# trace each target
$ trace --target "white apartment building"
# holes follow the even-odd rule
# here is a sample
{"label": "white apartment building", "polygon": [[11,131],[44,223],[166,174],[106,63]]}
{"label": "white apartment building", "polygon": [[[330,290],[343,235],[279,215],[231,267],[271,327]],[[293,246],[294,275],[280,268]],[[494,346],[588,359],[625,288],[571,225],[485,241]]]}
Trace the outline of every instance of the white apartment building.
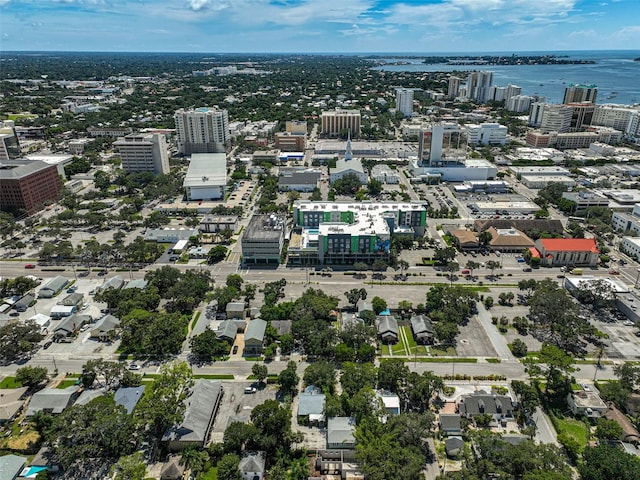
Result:
{"label": "white apartment building", "polygon": [[636,259],[640,259],[640,237],[634,237],[626,236],[621,239],[620,246],[620,250],[627,254],[629,256]]}
{"label": "white apartment building", "polygon": [[515,95],[506,100],[506,109],[512,112],[521,113],[525,112],[529,112],[533,98],[529,96],[523,95]]}
{"label": "white apartment building", "polygon": [[414,90],[407,88],[396,88],[396,107],[397,111],[401,112],[404,116],[408,118],[412,116],[413,110]]}
{"label": "white apartment building", "polygon": [[528,126],[539,127],[541,124],[544,111],[545,107],[547,104],[543,102],[532,102],[530,111],[529,115]]}
{"label": "white apartment building", "polygon": [[474,71],[469,74],[467,80],[467,87],[466,85],[467,96],[478,103],[485,103],[489,97],[490,89],[493,82],[493,72],[489,71]]}
{"label": "white apartment building", "polygon": [[597,96],[597,87],[594,85],[583,85],[574,84],[566,86],[565,90],[563,104],[580,103],[584,102],[595,103]]}
{"label": "white apartment building", "polygon": [[461,80],[458,76],[450,76],[448,80],[447,98],[452,99],[457,98],[460,92]]}
{"label": "white apartment building", "polygon": [[165,174],[169,173],[169,166],[168,151],[165,136],[161,134],[130,134],[115,141],[114,144],[120,156],[122,164],[122,168],[128,173],[149,172],[156,174]]}
{"label": "white apartment building", "polygon": [[371,177],[376,180],[384,184],[398,184],[400,180],[398,172],[396,170],[392,170],[388,165],[384,164],[377,164],[372,167],[371,173]]}
{"label": "white apartment building", "polygon": [[352,137],[359,136],[360,132],[361,118],[361,114],[359,110],[339,110],[327,111],[323,111],[321,115],[321,128],[322,134],[333,137],[337,136],[342,132],[346,130],[350,132]]}
{"label": "white apartment building", "polygon": [[600,105],[596,106],[592,120],[592,125],[597,125],[610,127],[623,132],[631,136],[640,136],[640,108],[635,108],[624,105],[618,105],[609,104],[605,105]]}
{"label": "white apartment building", "polygon": [[177,111],[174,116],[176,127],[176,135],[180,152],[186,155],[190,155],[193,153],[224,153],[226,146],[230,139],[229,120],[227,110],[215,108],[202,107],[190,110],[181,109]]}
{"label": "white apartment building", "polygon": [[482,124],[469,124],[465,125],[467,133],[467,141],[468,145],[505,145],[507,141],[507,137],[508,127],[495,123],[484,123]]}

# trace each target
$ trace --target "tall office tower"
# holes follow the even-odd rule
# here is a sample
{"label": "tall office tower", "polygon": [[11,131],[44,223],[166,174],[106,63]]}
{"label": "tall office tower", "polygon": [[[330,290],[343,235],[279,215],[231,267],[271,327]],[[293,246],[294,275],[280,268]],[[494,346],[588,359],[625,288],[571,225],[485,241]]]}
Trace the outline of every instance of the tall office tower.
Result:
{"label": "tall office tower", "polygon": [[581,103],[575,103],[567,105],[572,111],[572,118],[570,128],[573,131],[579,131],[585,126],[591,125],[592,119],[594,114],[595,106],[593,103],[587,102]]}
{"label": "tall office tower", "polygon": [[204,107],[191,110],[180,109],[174,114],[176,129],[179,151],[187,156],[193,153],[224,153],[226,146],[230,140],[229,121],[227,110],[215,108]]}
{"label": "tall office tower", "polygon": [[397,111],[401,112],[405,117],[411,117],[413,113],[413,108],[414,90],[405,88],[396,88],[396,107]]}
{"label": "tall office tower", "polygon": [[423,165],[435,166],[447,162],[455,163],[466,156],[466,149],[467,143],[466,134],[461,130],[459,125],[455,123],[439,123],[431,126],[425,130],[421,130],[419,135],[418,154],[418,160]]}
{"label": "tall office tower", "polygon": [[6,124],[4,121],[2,127],[0,127],[0,160],[16,159],[21,157],[21,151],[18,138],[16,134],[15,129],[12,122],[7,121]]}
{"label": "tall office tower", "polygon": [[322,134],[329,136],[338,136],[343,132],[347,132],[352,136],[356,137],[360,135],[361,114],[359,110],[339,110],[327,111],[321,113],[321,126]]}
{"label": "tall office tower", "polygon": [[508,84],[505,99],[506,100],[510,99],[512,97],[516,96],[521,95],[522,89],[521,87],[516,85]]}
{"label": "tall office tower", "polygon": [[506,110],[517,113],[528,112],[530,109],[533,98],[529,96],[521,95],[516,95],[509,98],[506,103]]}
{"label": "tall office tower", "polygon": [[461,80],[458,76],[450,76],[448,80],[448,90],[447,95],[448,99],[453,99],[457,98],[460,92],[460,88]]}
{"label": "tall office tower", "polygon": [[570,106],[559,104],[557,105],[546,105],[542,114],[542,118],[540,128],[543,133],[555,132],[562,133],[569,132],[571,128],[573,114],[573,110]]}
{"label": "tall office tower", "polygon": [[489,97],[490,89],[493,82],[493,72],[489,71],[475,71],[470,73],[467,79],[467,96],[478,103],[485,103]]}
{"label": "tall office tower", "polygon": [[534,127],[538,127],[542,124],[542,119],[545,107],[549,105],[544,102],[533,102],[531,105],[531,109],[529,115],[528,125]]}
{"label": "tall office tower", "polygon": [[597,96],[597,85],[587,85],[571,84],[565,88],[565,92],[563,102],[565,104],[588,102],[591,103],[595,103]]}
{"label": "tall office tower", "polygon": [[165,174],[169,173],[169,165],[167,144],[164,135],[160,134],[131,134],[117,140],[113,145],[117,148],[122,161],[122,167],[127,173],[146,172],[152,172],[156,174]]}

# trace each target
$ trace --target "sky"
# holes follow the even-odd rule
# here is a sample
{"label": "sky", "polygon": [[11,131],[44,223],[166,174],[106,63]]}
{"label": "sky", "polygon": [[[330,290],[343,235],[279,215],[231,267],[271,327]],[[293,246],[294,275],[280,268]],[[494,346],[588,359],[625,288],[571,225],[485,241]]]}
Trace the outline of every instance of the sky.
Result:
{"label": "sky", "polygon": [[267,0],[0,0],[0,51],[120,51],[151,52],[341,52],[406,52],[427,53],[450,52],[498,52],[637,49],[640,45],[640,0]]}

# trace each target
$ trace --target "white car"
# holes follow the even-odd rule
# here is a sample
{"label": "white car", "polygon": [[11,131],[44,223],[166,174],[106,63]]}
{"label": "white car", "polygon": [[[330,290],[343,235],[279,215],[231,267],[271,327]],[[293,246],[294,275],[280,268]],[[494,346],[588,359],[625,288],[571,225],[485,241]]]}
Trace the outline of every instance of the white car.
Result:
{"label": "white car", "polygon": [[141,366],[137,364],[130,364],[129,366],[129,370],[136,370],[136,371],[141,369]]}
{"label": "white car", "polygon": [[628,326],[633,326],[636,324],[633,321],[629,320],[625,320],[623,323],[623,325]]}
{"label": "white car", "polygon": [[257,388],[252,386],[248,386],[250,387],[245,387],[244,392],[246,394],[254,394],[257,392]]}

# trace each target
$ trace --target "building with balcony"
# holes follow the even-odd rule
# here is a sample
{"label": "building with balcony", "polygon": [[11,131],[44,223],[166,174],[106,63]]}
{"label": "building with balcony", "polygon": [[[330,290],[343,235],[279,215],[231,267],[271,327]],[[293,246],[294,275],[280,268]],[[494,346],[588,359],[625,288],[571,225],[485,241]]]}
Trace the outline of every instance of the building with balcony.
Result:
{"label": "building with balcony", "polygon": [[165,174],[169,173],[169,164],[168,147],[164,135],[160,134],[131,134],[117,140],[114,144],[120,156],[122,163],[122,167],[127,173],[150,172],[157,174]]}
{"label": "building with balcony", "polygon": [[227,110],[214,108],[203,107],[189,110],[179,109],[174,115],[178,145],[180,152],[186,155],[190,155],[194,153],[224,153],[230,138],[229,119]]}

